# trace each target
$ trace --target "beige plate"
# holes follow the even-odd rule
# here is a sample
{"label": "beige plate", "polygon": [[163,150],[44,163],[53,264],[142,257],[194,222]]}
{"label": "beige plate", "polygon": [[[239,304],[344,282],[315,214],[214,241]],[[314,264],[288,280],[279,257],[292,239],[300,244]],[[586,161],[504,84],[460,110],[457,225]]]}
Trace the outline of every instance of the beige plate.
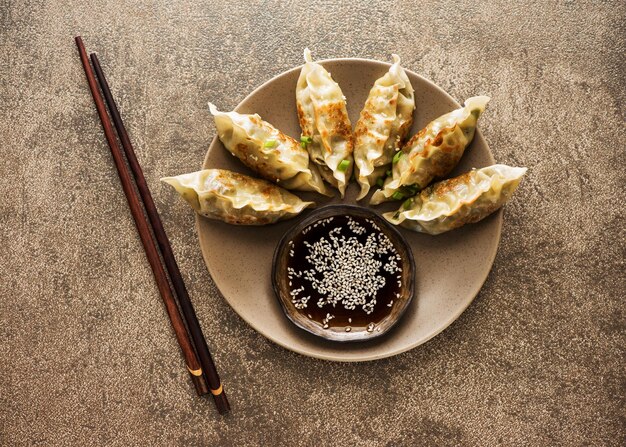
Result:
{"label": "beige plate", "polygon": [[[272,288],[271,276],[273,252],[282,235],[292,226],[299,222],[300,218],[264,227],[241,227],[197,217],[197,227],[202,252],[212,278],[231,307],[256,330],[279,345],[304,355],[335,361],[366,361],[392,356],[420,345],[450,325],[474,299],[488,275],[496,253],[502,224],[502,212],[500,211],[481,222],[437,236],[422,235],[401,229],[414,253],[416,268],[416,294],[404,317],[388,335],[369,342],[349,345],[323,340],[302,330],[291,323],[283,313]],[[300,134],[295,105],[295,89],[300,66],[273,78],[252,93],[234,109],[241,113],[256,113],[286,133],[298,139]],[[350,118],[354,126],[374,81],[389,69],[389,63],[360,59],[334,59],[322,62],[342,88],[347,100]],[[429,81],[407,70],[408,75],[416,92],[416,110],[411,136],[433,119],[460,106],[448,94]],[[477,130],[475,138],[453,175],[493,164],[494,159],[481,133]],[[218,139],[214,137],[204,162],[204,168],[223,168],[254,175],[223,148]],[[355,203],[359,185],[351,183],[344,203]],[[330,200],[314,194],[298,194],[304,198],[312,198],[319,203],[342,202],[338,196]],[[388,211],[389,205],[372,208],[380,212]],[[488,109],[483,119],[489,119]]]}

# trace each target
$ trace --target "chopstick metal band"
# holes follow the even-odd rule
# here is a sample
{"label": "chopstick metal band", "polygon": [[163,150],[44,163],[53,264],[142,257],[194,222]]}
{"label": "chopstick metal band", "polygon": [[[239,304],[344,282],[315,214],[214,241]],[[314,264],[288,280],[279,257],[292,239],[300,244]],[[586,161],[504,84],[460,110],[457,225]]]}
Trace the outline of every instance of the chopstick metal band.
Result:
{"label": "chopstick metal band", "polygon": [[201,368],[197,369],[192,369],[191,367],[187,366],[188,369],[191,374],[195,376],[202,376],[203,371],[202,370]]}
{"label": "chopstick metal band", "polygon": [[197,376],[190,373],[190,377],[198,395],[199,396],[203,396],[209,393],[209,388],[205,379],[204,376]]}
{"label": "chopstick metal band", "polygon": [[220,395],[223,391],[223,387],[221,383],[219,387],[220,388],[213,390],[215,389],[210,389],[211,393],[215,396]]}
{"label": "chopstick metal band", "polygon": [[[137,159],[129,137],[116,104],[113,98],[107,81],[96,54],[92,53],[91,58],[96,74],[98,78],[121,142],[151,225],[179,302],[182,313],[190,333],[204,374],[211,389],[221,389],[221,382],[209,350],[208,346],[186,288],[169,242],[140,165]],[[215,403],[222,414],[230,410],[229,404],[226,395],[222,392],[221,398]]]}
{"label": "chopstick metal band", "polygon": [[[199,369],[200,365],[171,292],[164,269],[160,262],[158,252],[152,237],[138,199],[134,193],[130,176],[125,166],[121,151],[116,141],[112,125],[108,116],[104,102],[99,92],[96,80],[90,65],[84,45],[80,36],[77,36],[75,40],[79,51],[80,57],[101,123],[114,160],[127,201],[159,290],[175,333],[178,342],[187,363],[194,370]],[[206,387],[201,388],[194,382],[198,391]],[[202,377],[197,379],[203,381]]]}

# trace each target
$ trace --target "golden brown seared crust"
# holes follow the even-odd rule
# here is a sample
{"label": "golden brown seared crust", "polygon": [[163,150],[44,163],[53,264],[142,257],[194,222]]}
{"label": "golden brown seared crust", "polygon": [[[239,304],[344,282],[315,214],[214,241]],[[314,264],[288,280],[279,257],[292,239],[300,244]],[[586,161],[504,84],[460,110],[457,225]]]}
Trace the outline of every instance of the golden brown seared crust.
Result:
{"label": "golden brown seared crust", "polygon": [[[445,175],[454,168],[462,155],[459,151],[458,144],[453,146],[447,144],[440,147],[444,141],[443,134],[453,133],[458,126],[455,126],[442,129],[434,138],[426,141],[421,151],[411,154],[411,161],[417,157],[428,158],[432,149],[437,148],[440,152],[430,158],[433,168],[433,173],[434,177],[439,177]],[[425,128],[408,142],[403,148],[403,150],[410,147],[416,137],[418,138],[425,133]]]}
{"label": "golden brown seared crust", "polygon": [[230,176],[224,174],[225,171],[219,170],[217,175],[215,176],[215,180],[216,180],[222,183],[222,184],[228,188],[232,188],[233,186],[231,179],[232,180],[238,180],[240,181],[244,179],[238,173],[234,172],[232,172]]}
{"label": "golden brown seared crust", "polygon": [[444,176],[448,174],[458,163],[460,156],[450,156],[454,154],[445,154],[441,157],[435,157],[432,163],[433,167],[433,174],[435,178]]}
{"label": "golden brown seared crust", "polygon": [[425,144],[421,152],[415,154],[415,155],[413,158],[417,157],[428,158],[430,153],[431,146],[427,144]]}
{"label": "golden brown seared crust", "polygon": [[299,123],[304,135],[307,136],[312,136],[312,132],[310,120],[307,117],[300,103],[301,102],[297,102],[297,111]]}
{"label": "golden brown seared crust", "polygon": [[[234,186],[233,182],[238,183],[248,183],[251,178],[237,172],[231,171],[226,171],[228,175],[223,174],[220,169],[220,173],[216,176],[216,180],[220,180],[223,185],[229,188],[233,188]],[[264,180],[258,179],[253,179],[259,182],[264,183],[265,189],[264,191],[270,190],[277,187],[271,183]]]}
{"label": "golden brown seared crust", "polygon": [[[451,127],[446,127],[440,130],[434,139],[430,139],[425,142],[424,147],[422,152],[416,153],[412,156],[427,156],[428,152],[428,147],[432,145],[436,147],[440,146],[443,142],[443,135],[449,133],[453,133],[458,125],[456,124]],[[408,148],[414,145],[416,141],[424,136],[427,131],[427,128],[423,128],[408,141],[402,148]],[[442,150],[451,150],[444,147]]]}
{"label": "golden brown seared crust", "polygon": [[470,183],[472,176],[475,174],[471,171],[458,176],[435,184],[428,188],[429,194],[442,195],[448,192],[453,190],[457,185]]}
{"label": "golden brown seared crust", "polygon": [[376,136],[372,133],[368,131],[368,135],[369,133],[371,137],[373,137],[374,140],[377,145],[383,145],[387,140],[375,137]]}
{"label": "golden brown seared crust", "polygon": [[[269,163],[261,159],[255,160],[250,157],[250,152],[249,148],[246,144],[240,143],[236,146],[238,152],[240,155],[240,160],[249,168],[264,178],[271,181],[275,182],[279,179],[274,176],[267,174],[267,171],[272,168]],[[255,155],[255,157],[259,157]]]}
{"label": "golden brown seared crust", "polygon": [[[458,124],[455,124],[454,126],[443,129],[438,135],[438,137],[441,136],[443,140],[444,131],[448,135],[452,135],[456,133],[464,134],[463,133]],[[453,146],[449,144],[449,137],[448,140],[444,146],[440,149],[444,152],[456,152],[459,148],[458,144]],[[459,141],[458,138],[454,141]]]}
{"label": "golden brown seared crust", "polygon": [[270,184],[266,184],[260,191],[264,198],[269,199],[271,198],[272,192],[276,191],[276,187]]}
{"label": "golden brown seared crust", "polygon": [[340,102],[336,102],[325,105],[321,107],[319,113],[327,116],[329,122],[333,124],[332,133],[343,137],[347,140],[351,141],[352,137],[352,133],[350,121],[346,111],[345,110],[345,105]]}
{"label": "golden brown seared crust", "polygon": [[502,206],[500,203],[496,202],[480,208],[480,212],[470,213],[462,219],[464,223],[475,223],[483,219],[497,210]]}
{"label": "golden brown seared crust", "polygon": [[356,140],[366,135],[372,135],[366,123],[372,122],[373,118],[372,114],[366,110],[361,111],[361,115],[353,134],[355,140]]}
{"label": "golden brown seared crust", "polygon": [[281,142],[286,142],[290,140],[292,140],[292,143],[297,147],[298,143],[296,140],[289,136],[285,134],[281,131],[278,129],[276,129],[278,133],[277,134],[277,140],[279,140]]}
{"label": "golden brown seared crust", "polygon": [[[401,147],[407,135],[409,129],[412,124],[413,120],[412,114],[405,120],[399,128],[396,129],[390,128],[390,138],[384,139],[376,137],[374,133],[370,131],[369,125],[375,124],[376,119],[370,111],[375,108],[368,99],[363,110],[362,110],[358,121],[353,133],[354,142],[367,135],[378,145],[385,144],[385,149],[392,145],[394,149]],[[389,100],[389,105],[393,107],[397,105],[397,97]],[[394,91],[398,92],[398,86],[394,84]],[[389,140],[393,137],[393,141]]]}
{"label": "golden brown seared crust", "polygon": [[362,135],[366,134],[368,129],[366,123],[373,121],[373,117],[371,113],[365,109],[361,113],[360,118],[355,129],[354,133],[355,139]]}
{"label": "golden brown seared crust", "polygon": [[[259,193],[264,198],[269,201],[278,195],[282,196],[287,192],[283,190],[278,186],[265,180],[249,177],[239,173],[225,170],[217,170],[218,172],[213,179],[220,184],[223,188],[230,189],[234,189],[236,185],[247,183],[252,181],[255,183],[260,184]],[[216,218],[224,221],[227,223],[237,225],[264,225],[276,222],[278,216],[275,214],[256,216],[251,214],[234,216],[230,215],[223,215],[219,214]]]}
{"label": "golden brown seared crust", "polygon": [[442,132],[439,132],[435,138],[434,140],[429,140],[426,144],[426,146],[431,145],[435,146],[439,146],[441,145],[443,141],[443,137]]}
{"label": "golden brown seared crust", "polygon": [[264,225],[268,224],[273,223],[273,219],[250,216],[243,216],[233,217],[229,216],[225,219],[227,223],[237,225]]}
{"label": "golden brown seared crust", "polygon": [[422,128],[419,132],[409,139],[403,147],[403,150],[407,149],[407,153],[409,148],[414,145],[416,141],[422,137],[426,132],[427,128]]}

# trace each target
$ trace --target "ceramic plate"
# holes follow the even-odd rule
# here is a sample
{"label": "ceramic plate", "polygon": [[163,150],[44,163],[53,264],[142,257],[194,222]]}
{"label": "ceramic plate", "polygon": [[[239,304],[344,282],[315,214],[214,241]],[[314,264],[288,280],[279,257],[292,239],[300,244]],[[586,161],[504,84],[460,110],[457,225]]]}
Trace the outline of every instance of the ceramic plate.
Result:
{"label": "ceramic plate", "polygon": [[[307,215],[307,211],[295,219],[264,227],[233,226],[197,216],[197,227],[202,253],[212,278],[230,306],[257,331],[279,345],[307,356],[336,361],[366,361],[392,356],[420,345],[449,326],[474,299],[488,275],[496,253],[502,224],[502,210],[480,222],[437,236],[422,235],[400,228],[413,251],[416,265],[415,296],[401,321],[385,336],[368,342],[345,344],[324,340],[306,332],[292,324],[284,314],[272,288],[271,274],[273,253],[282,235]],[[235,110],[241,113],[258,113],[264,119],[296,139],[300,136],[295,104],[295,89],[300,70],[299,66],[274,78],[259,87],[240,103]],[[373,82],[389,69],[390,64],[365,59],[334,59],[321,62],[341,87],[347,99],[348,112],[354,127]],[[411,136],[433,119],[458,107],[458,103],[441,89],[421,76],[406,70],[415,90],[416,106]],[[482,133],[478,131],[453,175],[493,164],[494,160]],[[255,176],[226,150],[215,137],[209,148],[203,167],[228,169]],[[316,200],[318,204],[339,203],[354,204],[359,188],[354,181],[349,187],[344,201],[338,197],[329,199],[313,194],[299,194],[302,198]],[[398,203],[371,208],[381,213],[397,207]],[[488,108],[482,120],[489,120]]]}

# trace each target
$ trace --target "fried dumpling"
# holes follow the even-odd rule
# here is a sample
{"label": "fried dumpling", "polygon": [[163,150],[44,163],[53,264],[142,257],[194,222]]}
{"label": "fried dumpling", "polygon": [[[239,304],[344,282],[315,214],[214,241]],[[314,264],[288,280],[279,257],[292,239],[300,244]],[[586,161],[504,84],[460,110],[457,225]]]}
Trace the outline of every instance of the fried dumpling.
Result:
{"label": "fried dumpling", "polygon": [[248,167],[266,179],[278,183],[283,187],[290,190],[313,191],[326,195],[331,195],[323,181],[316,165],[310,162],[308,153],[296,140],[280,131],[267,122],[262,120],[258,114],[240,114],[236,112],[220,112],[213,104],[209,103],[209,107],[215,121],[219,137],[226,149],[242,161]]}
{"label": "fried dumpling", "polygon": [[346,107],[346,101],[341,89],[328,72],[319,64],[312,61],[310,52],[307,47],[304,52],[304,57],[306,62],[302,68],[296,87],[296,101],[298,116],[302,132],[302,141],[306,146],[311,158],[320,168],[320,172],[324,179],[338,189],[343,197],[353,170],[353,138],[351,126]]}
{"label": "fried dumpling", "polygon": [[392,175],[386,179],[383,187],[372,196],[370,204],[374,205],[391,200],[399,200],[413,195],[418,191],[424,188],[434,179],[449,174],[459,162],[466,148],[471,142],[474,136],[478,119],[484,111],[489,98],[485,96],[478,96],[467,99],[463,107],[442,116],[432,121],[423,129],[411,138],[394,157],[393,162]]}
{"label": "fried dumpling", "polygon": [[221,220],[230,224],[243,225],[263,225],[294,217],[307,207],[314,205],[314,202],[305,202],[290,192],[265,180],[256,179],[237,173],[220,169],[208,169],[174,177],[161,178],[161,180],[173,186],[177,191],[192,207],[199,214],[208,218]]}
{"label": "fried dumpling", "polygon": [[393,58],[394,62],[387,73],[376,81],[370,92],[355,128],[354,158],[358,175],[357,180],[360,186],[361,190],[357,200],[364,198],[374,184],[385,176],[385,172],[389,169],[395,152],[400,148],[413,122],[413,112],[415,108],[414,90],[405,72],[400,66],[400,57],[394,54]]}
{"label": "fried dumpling", "polygon": [[398,211],[382,214],[388,221],[396,225],[400,225],[414,231],[436,235],[462,226],[468,223],[478,222],[497,210],[508,201],[518,186],[527,168],[513,167],[498,164],[472,171],[454,178],[438,182],[425,189],[418,195],[405,201]]}

